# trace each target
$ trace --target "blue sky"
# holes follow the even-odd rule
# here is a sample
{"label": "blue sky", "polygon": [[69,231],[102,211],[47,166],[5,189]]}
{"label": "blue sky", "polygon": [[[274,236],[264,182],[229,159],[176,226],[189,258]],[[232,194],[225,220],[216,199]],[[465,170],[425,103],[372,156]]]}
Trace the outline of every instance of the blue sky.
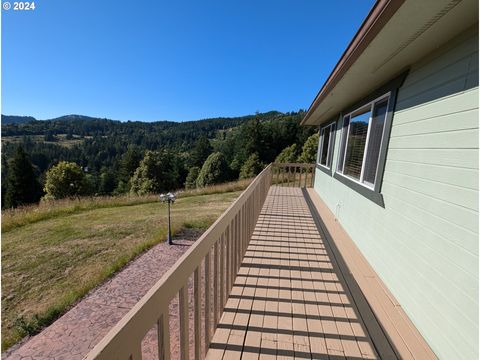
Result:
{"label": "blue sky", "polygon": [[69,114],[78,114],[116,119],[149,121],[166,120],[182,121],[221,116],[237,116],[273,110],[286,112],[308,107],[375,1],[359,0],[328,1],[324,0],[262,0],[182,1],[38,0],[34,11],[2,11],[2,114],[28,115],[43,119]]}

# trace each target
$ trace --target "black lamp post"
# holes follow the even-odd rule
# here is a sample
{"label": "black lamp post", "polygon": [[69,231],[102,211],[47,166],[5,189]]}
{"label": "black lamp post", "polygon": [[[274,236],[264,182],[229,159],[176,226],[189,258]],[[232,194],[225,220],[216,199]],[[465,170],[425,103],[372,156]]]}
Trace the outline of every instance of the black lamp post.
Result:
{"label": "black lamp post", "polygon": [[170,204],[175,202],[176,198],[175,194],[174,194],[170,192],[169,193],[160,195],[160,200],[167,203],[168,211],[168,230],[167,241],[169,245],[173,245],[171,233],[171,219]]}

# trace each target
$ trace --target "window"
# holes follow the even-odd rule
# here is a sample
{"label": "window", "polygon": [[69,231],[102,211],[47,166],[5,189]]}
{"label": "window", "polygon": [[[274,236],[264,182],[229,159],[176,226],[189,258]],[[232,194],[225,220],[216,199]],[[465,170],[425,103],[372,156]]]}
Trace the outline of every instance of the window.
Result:
{"label": "window", "polygon": [[331,168],[332,159],[333,155],[333,148],[335,131],[334,130],[335,122],[334,122],[320,129],[320,141],[319,152],[318,156],[317,163],[329,169]]}
{"label": "window", "polygon": [[383,137],[388,106],[389,94],[367,104],[344,116],[341,134],[341,139],[338,163],[337,168],[337,172],[363,185],[373,189],[375,185],[382,141]]}

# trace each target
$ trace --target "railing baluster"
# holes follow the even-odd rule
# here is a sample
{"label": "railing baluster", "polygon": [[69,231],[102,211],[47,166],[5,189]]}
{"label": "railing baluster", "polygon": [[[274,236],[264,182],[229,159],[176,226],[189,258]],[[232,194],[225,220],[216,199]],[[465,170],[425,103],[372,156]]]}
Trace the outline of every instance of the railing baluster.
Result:
{"label": "railing baluster", "polygon": [[[230,255],[231,257],[230,244],[230,226],[227,226],[225,234],[225,238],[226,244],[225,243],[226,251],[226,295],[225,300],[228,299],[229,294],[230,290],[231,279],[230,270],[231,262]],[[224,307],[226,302],[226,300],[223,305]]]}
{"label": "railing baluster", "polygon": [[201,305],[200,301],[201,297],[201,292],[200,279],[199,268],[197,267],[194,272],[194,325],[195,347],[194,355],[196,360],[200,360],[201,350]]}
{"label": "railing baluster", "polygon": [[220,313],[220,317],[223,310],[225,304],[224,302],[225,294],[225,243],[225,238],[224,234],[221,235],[220,246],[220,308],[219,306]]}
{"label": "railing baluster", "polygon": [[210,270],[210,252],[208,252],[204,259],[205,275],[204,273],[205,279],[205,315],[204,313],[205,321],[205,353],[207,353],[210,343],[210,277],[211,279]]}
{"label": "railing baluster", "polygon": [[241,210],[241,254],[240,252],[241,259],[240,264],[241,264],[243,260],[243,256],[245,251],[245,240],[246,236],[245,231],[245,205],[242,205]]}
{"label": "railing baluster", "polygon": [[188,294],[186,288],[186,284],[179,290],[179,303],[180,325],[180,360],[189,360],[189,320],[188,309],[189,311],[188,304]]}
{"label": "railing baluster", "polygon": [[213,285],[214,289],[213,294],[213,326],[214,332],[218,322],[218,239],[214,246],[213,273]]}
{"label": "railing baluster", "polygon": [[239,233],[238,228],[239,230],[238,221],[238,213],[235,217],[235,228],[234,247],[234,259],[235,257],[234,266],[234,274],[235,278],[238,271],[238,258],[239,248],[238,243]]}
{"label": "railing baluster", "polygon": [[169,311],[168,306],[163,312],[161,316],[157,322],[157,327],[158,349],[158,356],[160,360],[170,360],[170,341],[169,318]]}

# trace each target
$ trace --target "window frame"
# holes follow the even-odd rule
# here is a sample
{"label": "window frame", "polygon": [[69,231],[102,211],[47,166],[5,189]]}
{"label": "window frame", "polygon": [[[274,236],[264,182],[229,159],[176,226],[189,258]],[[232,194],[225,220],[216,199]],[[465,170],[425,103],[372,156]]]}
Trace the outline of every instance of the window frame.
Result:
{"label": "window frame", "polygon": [[[319,144],[316,163],[316,168],[321,170],[331,176],[333,171],[334,146],[336,137],[336,121],[334,120],[326,123],[326,125],[321,126],[319,132]],[[324,134],[324,130],[328,128],[329,126],[330,128],[329,142],[327,152],[327,165],[321,164],[321,158],[323,147],[323,143],[325,138],[323,134]]]}
{"label": "window frame", "polygon": [[[341,153],[341,151],[338,152],[338,155],[335,172],[362,186],[375,191],[378,176],[379,164],[381,156],[381,150],[377,160],[377,170],[375,176],[374,184],[364,182],[364,172],[371,131],[371,126],[374,112],[375,104],[387,99],[387,111],[385,115],[385,123],[383,128],[381,141],[380,144],[380,150],[382,149],[382,145],[385,139],[386,121],[391,100],[391,91],[388,92],[347,113],[341,117],[342,126],[341,127],[342,130],[340,142],[340,151],[343,144],[343,136],[345,135],[343,131],[346,118],[349,118],[349,123],[346,132],[346,138],[342,164],[343,168],[340,172],[339,168]],[[362,113],[369,108],[370,114],[368,121],[367,135],[364,150],[362,161],[360,177],[357,179],[344,173],[347,150],[352,116]]]}
{"label": "window frame", "polygon": [[[340,155],[337,156],[337,161],[333,177],[356,192],[384,208],[385,206],[383,196],[381,192],[390,136],[393,118],[398,94],[398,90],[404,82],[409,72],[408,68],[396,77],[375,90],[368,96],[345,109],[340,113],[337,128],[341,133],[339,150],[341,150],[343,138],[343,126],[345,117],[351,114],[371,103],[377,102],[389,93],[389,100],[388,100],[384,126],[377,165],[374,186],[370,187],[349,176],[337,171]],[[368,143],[366,143],[364,156],[366,156]],[[364,162],[362,162],[362,171],[364,167]],[[369,119],[369,127],[371,122]],[[371,133],[369,128],[368,133]]]}

